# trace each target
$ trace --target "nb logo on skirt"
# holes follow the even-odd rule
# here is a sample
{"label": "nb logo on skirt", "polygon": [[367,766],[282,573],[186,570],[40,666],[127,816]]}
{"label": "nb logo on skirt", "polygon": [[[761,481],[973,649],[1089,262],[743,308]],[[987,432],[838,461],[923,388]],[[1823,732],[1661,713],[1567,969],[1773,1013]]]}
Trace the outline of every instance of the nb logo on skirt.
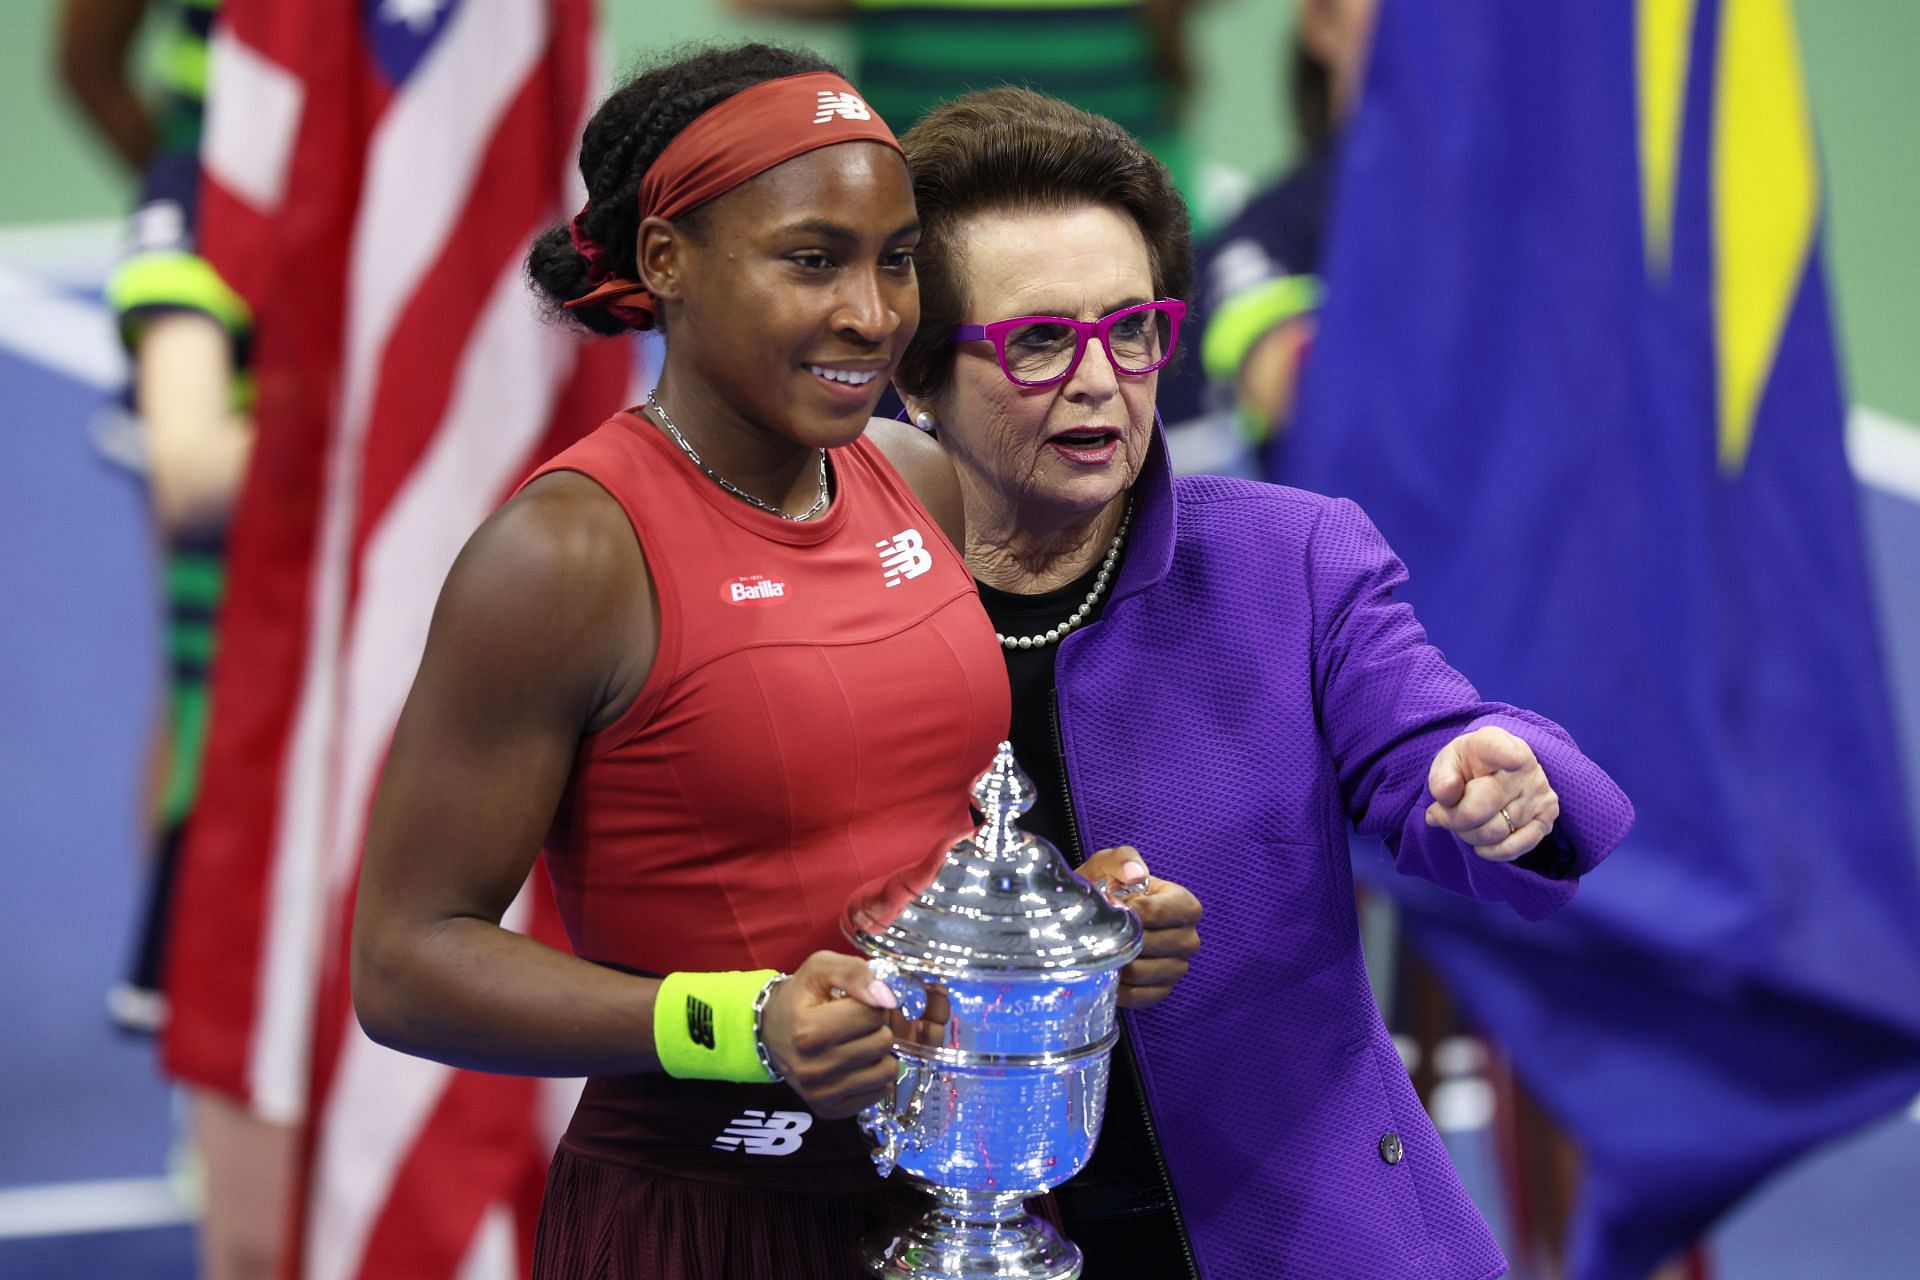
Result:
{"label": "nb logo on skirt", "polygon": [[738,1150],[750,1155],[785,1156],[798,1150],[802,1144],[802,1135],[810,1129],[814,1117],[808,1112],[777,1110],[769,1113],[761,1110],[748,1110],[731,1121],[712,1146],[720,1150]]}

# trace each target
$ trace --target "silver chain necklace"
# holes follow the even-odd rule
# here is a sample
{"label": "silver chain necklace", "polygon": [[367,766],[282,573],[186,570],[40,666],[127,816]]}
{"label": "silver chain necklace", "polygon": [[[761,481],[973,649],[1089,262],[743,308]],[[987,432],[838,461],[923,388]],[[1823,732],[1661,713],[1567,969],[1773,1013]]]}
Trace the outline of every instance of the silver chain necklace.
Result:
{"label": "silver chain necklace", "polygon": [[1066,620],[1039,635],[1017,637],[996,633],[996,638],[1006,650],[1026,650],[1045,647],[1058,641],[1083,623],[1106,589],[1117,564],[1131,516],[1130,500],[1120,526],[1103,558],[1092,589]]}
{"label": "silver chain necklace", "polygon": [[826,450],[819,449],[818,496],[808,510],[797,516],[738,487],[705,463],[680,431],[650,389],[646,402],[656,412],[672,440],[701,471],[725,491],[755,507],[790,521],[801,522],[813,519],[825,508],[829,497]]}

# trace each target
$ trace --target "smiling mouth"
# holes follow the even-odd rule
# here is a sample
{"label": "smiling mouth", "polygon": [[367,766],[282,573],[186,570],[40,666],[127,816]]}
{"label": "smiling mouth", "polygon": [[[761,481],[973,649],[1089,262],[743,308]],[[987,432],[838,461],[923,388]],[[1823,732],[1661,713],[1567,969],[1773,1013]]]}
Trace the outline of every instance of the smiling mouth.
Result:
{"label": "smiling mouth", "polygon": [[809,364],[804,366],[812,373],[826,380],[853,387],[862,387],[872,382],[879,374],[879,369],[859,370],[830,368],[818,365]]}

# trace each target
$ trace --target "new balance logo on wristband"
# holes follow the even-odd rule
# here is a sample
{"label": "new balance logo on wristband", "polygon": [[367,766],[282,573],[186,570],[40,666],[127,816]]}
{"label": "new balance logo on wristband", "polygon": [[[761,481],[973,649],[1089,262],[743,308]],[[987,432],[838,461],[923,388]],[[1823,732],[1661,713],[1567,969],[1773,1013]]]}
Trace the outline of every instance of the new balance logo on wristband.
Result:
{"label": "new balance logo on wristband", "polygon": [[790,1155],[802,1146],[802,1135],[810,1129],[814,1117],[809,1112],[777,1110],[769,1113],[761,1110],[748,1110],[731,1122],[712,1145],[715,1149],[740,1151],[750,1155],[779,1156]]}
{"label": "new balance logo on wristband", "polygon": [[884,571],[885,585],[890,588],[898,585],[903,581],[918,577],[931,569],[933,561],[932,554],[925,549],[922,535],[916,528],[910,528],[888,539],[878,540],[875,545],[879,552]]}
{"label": "new balance logo on wristband", "polygon": [[707,1049],[715,1048],[713,1009],[708,1003],[690,994],[687,999],[688,1037],[695,1043]]}

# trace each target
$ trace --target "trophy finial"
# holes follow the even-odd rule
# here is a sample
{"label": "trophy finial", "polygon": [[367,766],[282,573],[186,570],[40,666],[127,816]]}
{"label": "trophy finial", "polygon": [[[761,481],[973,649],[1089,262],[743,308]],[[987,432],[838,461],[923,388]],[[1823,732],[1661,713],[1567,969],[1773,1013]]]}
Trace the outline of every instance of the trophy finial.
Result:
{"label": "trophy finial", "polygon": [[992,764],[976,781],[972,794],[975,806],[989,825],[1009,824],[1032,808],[1037,796],[1036,787],[1015,760],[1011,742],[1003,741],[998,747]]}

